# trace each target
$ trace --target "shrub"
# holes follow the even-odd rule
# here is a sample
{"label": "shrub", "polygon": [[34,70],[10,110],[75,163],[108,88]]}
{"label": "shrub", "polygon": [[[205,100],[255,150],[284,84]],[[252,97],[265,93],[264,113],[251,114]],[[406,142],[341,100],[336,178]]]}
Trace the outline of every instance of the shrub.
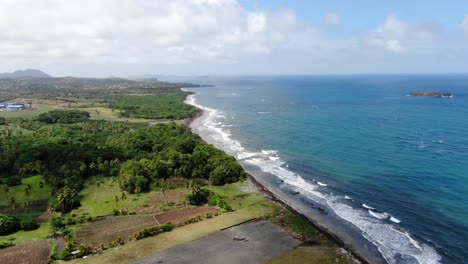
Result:
{"label": "shrub", "polygon": [[39,225],[35,219],[30,217],[25,217],[20,220],[21,229],[22,229],[26,231],[38,229],[39,227]]}
{"label": "shrub", "polygon": [[57,260],[65,260],[69,259],[71,255],[70,250],[71,249],[65,248],[63,249],[52,257],[53,258]]}
{"label": "shrub", "polygon": [[91,253],[93,249],[92,246],[91,246],[84,244],[80,244],[78,247],[78,254],[77,252],[76,257],[80,258],[81,257],[82,257]]}
{"label": "shrub", "polygon": [[208,203],[212,206],[216,206],[222,209],[227,212],[232,211],[232,207],[220,196],[217,194],[212,193],[208,198]]}
{"label": "shrub", "polygon": [[15,243],[14,243],[10,241],[2,241],[4,242],[0,242],[0,249],[6,248],[8,247],[15,246]]}
{"label": "shrub", "polygon": [[176,226],[170,222],[159,226],[158,226],[147,228],[144,229],[138,232],[131,236],[132,237],[136,240],[139,240],[143,238],[156,235],[163,232],[168,232],[172,230]]}
{"label": "shrub", "polygon": [[22,229],[18,218],[14,217],[15,216],[10,216],[2,214],[0,214],[0,235],[6,235],[14,233]]}
{"label": "shrub", "polygon": [[0,125],[5,125],[6,123],[6,119],[4,117],[0,117]]}
{"label": "shrub", "polygon": [[65,223],[63,221],[62,217],[56,216],[55,216],[50,220],[50,224],[53,229],[59,229],[65,227]]}
{"label": "shrub", "polygon": [[211,193],[209,190],[201,188],[197,186],[195,186],[187,197],[189,204],[194,205],[199,205],[206,204],[208,201],[208,197],[209,197]]}

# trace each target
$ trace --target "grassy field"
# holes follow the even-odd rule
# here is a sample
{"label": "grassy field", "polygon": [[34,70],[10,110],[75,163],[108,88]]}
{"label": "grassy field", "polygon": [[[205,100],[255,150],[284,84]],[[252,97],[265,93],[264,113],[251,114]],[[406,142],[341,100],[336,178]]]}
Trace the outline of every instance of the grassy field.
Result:
{"label": "grassy field", "polygon": [[293,264],[300,263],[323,264],[343,264],[350,263],[348,258],[344,255],[340,254],[336,248],[324,247],[299,247],[279,257],[275,258],[266,264]]}
{"label": "grassy field", "polygon": [[[117,182],[113,182],[112,178],[94,177],[86,182],[85,187],[80,193],[82,197],[81,202],[81,207],[71,212],[78,215],[87,214],[90,216],[97,216],[111,214],[114,209],[121,209],[125,208],[130,211],[145,213],[155,213],[164,211],[173,208],[181,208],[185,207],[185,197],[188,192],[184,189],[173,189],[167,191],[166,198],[159,192],[151,192],[139,194],[128,194],[125,200],[120,199],[122,192]],[[119,198],[119,202],[116,202],[115,198],[116,194]]]}
{"label": "grassy field", "polygon": [[[102,120],[118,122],[141,123],[158,123],[171,122],[171,119],[164,119],[163,115],[155,114],[158,111],[176,104],[175,107],[180,107],[179,103],[181,95],[150,95],[149,98],[142,99],[138,99],[142,96],[132,95],[127,96],[119,96],[124,103],[118,105],[123,108],[128,105],[126,104],[141,103],[146,104],[145,107],[149,107],[151,113],[153,113],[154,118],[141,118],[138,114],[134,115],[127,115],[127,118],[121,115],[127,110],[114,109],[110,109],[107,104],[98,103],[88,104],[85,102],[70,102],[62,100],[38,99],[25,100],[25,99],[18,98],[12,101],[18,102],[22,102],[28,105],[27,102],[32,101],[32,108],[19,111],[0,111],[0,116],[7,118],[33,118],[38,116],[43,113],[56,109],[74,109],[88,111],[91,115],[91,119],[98,120]],[[183,111],[193,110],[187,106],[188,109]],[[131,99],[136,96],[137,99]],[[171,117],[168,113],[167,117]],[[174,116],[175,119],[179,119]]]}
{"label": "grassy field", "polygon": [[29,110],[13,111],[0,111],[0,115],[1,117],[10,118],[31,118],[39,116],[39,115],[48,111],[50,110],[45,109],[30,109],[32,110],[27,109]]}
{"label": "grassy field", "polygon": [[31,193],[29,197],[29,201],[32,202],[39,200],[45,200],[49,199],[51,191],[49,187],[45,185],[40,189],[40,183],[44,178],[41,176],[31,176],[33,177],[24,178],[21,185],[8,187],[10,191],[6,192],[2,190],[0,193],[0,206],[8,206],[8,202],[10,197],[14,197],[17,202],[23,201],[28,199],[25,193],[25,189],[27,184],[31,185],[32,189]]}
{"label": "grassy field", "polygon": [[12,234],[5,236],[0,236],[0,242],[9,241],[11,241],[18,245],[18,244],[22,244],[28,242],[39,240],[43,240],[46,239],[50,232],[49,227],[49,222],[45,223],[42,223],[38,229],[29,231],[19,231],[13,234]]}
{"label": "grassy field", "polygon": [[112,97],[113,102],[110,108],[121,110],[120,115],[126,117],[152,119],[172,119],[179,120],[194,116],[199,112],[196,108],[190,105],[184,103],[187,94],[182,93],[168,93],[170,94],[148,95],[120,95]]}
{"label": "grassy field", "polygon": [[147,123],[151,122],[156,123],[170,122],[171,120],[152,119],[148,119],[131,117],[122,117],[120,114],[122,111],[118,109],[113,110],[109,108],[103,106],[99,107],[80,108],[80,110],[88,111],[91,115],[91,119],[98,120],[102,120],[118,122],[142,123]]}

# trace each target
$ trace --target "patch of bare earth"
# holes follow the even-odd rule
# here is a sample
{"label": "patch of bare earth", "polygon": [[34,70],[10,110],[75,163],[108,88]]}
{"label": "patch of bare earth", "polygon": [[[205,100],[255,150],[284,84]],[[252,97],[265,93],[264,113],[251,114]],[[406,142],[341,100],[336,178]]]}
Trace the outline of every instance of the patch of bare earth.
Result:
{"label": "patch of bare earth", "polygon": [[42,264],[49,263],[50,245],[48,241],[44,240],[39,240],[32,242],[18,245],[0,250],[0,263],[5,264],[15,264],[19,263],[26,264]]}
{"label": "patch of bare earth", "polygon": [[156,215],[154,215],[154,218],[161,224],[167,223],[169,222],[174,223],[178,223],[183,221],[191,217],[198,215],[203,215],[208,213],[212,213],[218,211],[218,209],[212,207],[206,206],[201,206],[199,207],[191,208],[175,211],[168,212]]}
{"label": "patch of bare earth", "polygon": [[106,245],[114,241],[120,237],[125,240],[131,235],[145,228],[159,225],[151,215],[145,216],[130,216],[114,217],[94,222],[85,223],[80,226],[77,233],[77,238],[79,242],[96,247],[103,243]]}
{"label": "patch of bare earth", "polygon": [[200,207],[190,208],[153,215],[137,216],[129,216],[113,217],[99,221],[82,224],[77,233],[78,242],[96,247],[103,243],[106,245],[114,241],[120,237],[125,240],[130,236],[142,230],[142,229],[160,225],[168,222],[177,223],[181,222],[191,217],[198,215],[203,215],[208,213],[217,211],[219,209],[207,206],[202,206]]}

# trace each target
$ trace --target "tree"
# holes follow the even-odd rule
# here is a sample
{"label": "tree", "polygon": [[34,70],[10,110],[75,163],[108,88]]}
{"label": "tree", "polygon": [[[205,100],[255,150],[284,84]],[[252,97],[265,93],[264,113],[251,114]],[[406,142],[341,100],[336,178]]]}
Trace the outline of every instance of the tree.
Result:
{"label": "tree", "polygon": [[161,191],[163,194],[163,200],[164,204],[167,204],[167,200],[166,193],[169,188],[170,187],[168,182],[166,180],[162,179],[160,183],[161,184],[160,189],[161,187]]}
{"label": "tree", "polygon": [[32,190],[32,186],[29,184],[27,184],[24,191],[25,194],[27,199],[27,204],[29,204],[31,192]]}
{"label": "tree", "polygon": [[17,207],[17,203],[15,197],[11,196],[10,198],[9,196],[8,204],[11,209],[16,209]]}
{"label": "tree", "polygon": [[80,204],[79,199],[79,195],[77,190],[69,187],[68,186],[64,186],[58,191],[57,192],[55,197],[51,197],[49,201],[49,207],[52,211],[56,211],[64,213],[66,213],[79,206]]}

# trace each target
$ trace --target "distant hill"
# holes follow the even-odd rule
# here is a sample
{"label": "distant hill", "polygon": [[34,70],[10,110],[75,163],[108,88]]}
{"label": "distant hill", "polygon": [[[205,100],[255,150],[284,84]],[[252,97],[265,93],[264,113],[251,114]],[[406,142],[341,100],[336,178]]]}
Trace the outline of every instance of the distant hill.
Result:
{"label": "distant hill", "polygon": [[152,74],[143,74],[141,75],[134,75],[128,76],[128,78],[133,79],[150,79],[157,80],[159,78],[164,77],[164,75]]}
{"label": "distant hill", "polygon": [[33,69],[27,69],[25,70],[18,70],[12,73],[0,73],[0,79],[9,78],[52,78],[52,76],[43,72],[39,70]]}

